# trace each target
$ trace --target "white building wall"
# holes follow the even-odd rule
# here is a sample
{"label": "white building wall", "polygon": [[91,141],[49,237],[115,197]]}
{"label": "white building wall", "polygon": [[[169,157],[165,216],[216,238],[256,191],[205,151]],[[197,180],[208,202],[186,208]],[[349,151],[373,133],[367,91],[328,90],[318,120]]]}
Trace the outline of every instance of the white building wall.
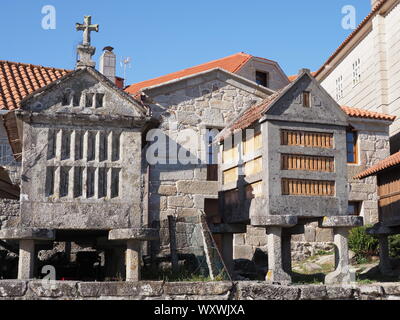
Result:
{"label": "white building wall", "polygon": [[[374,89],[375,77],[374,55],[373,32],[370,32],[364,40],[360,42],[358,46],[346,56],[346,57],[321,83],[322,85],[328,92],[340,105],[347,106],[375,111],[382,111],[377,109],[377,95]],[[358,59],[360,59],[361,65],[361,81],[357,84],[353,86],[353,63]],[[343,97],[337,101],[336,96],[336,80],[342,75],[343,83]]]}
{"label": "white building wall", "polygon": [[[384,15],[376,15],[372,21],[372,28],[362,41],[357,44],[338,65],[334,66],[334,68],[326,78],[321,81],[322,85],[340,105],[346,105],[352,107],[395,115],[397,118],[390,128],[391,144],[392,153],[400,149],[400,22],[400,4],[397,4],[388,12]],[[361,82],[354,86],[352,82],[353,76],[353,72],[352,63],[360,57],[361,65]],[[343,97],[337,100],[336,89],[336,81],[341,75],[343,78]]]}
{"label": "white building wall", "polygon": [[391,137],[400,132],[400,22],[400,5],[396,5],[393,9],[385,18],[386,39],[387,51],[388,77],[388,95],[389,113],[397,116],[398,117],[390,129]]}

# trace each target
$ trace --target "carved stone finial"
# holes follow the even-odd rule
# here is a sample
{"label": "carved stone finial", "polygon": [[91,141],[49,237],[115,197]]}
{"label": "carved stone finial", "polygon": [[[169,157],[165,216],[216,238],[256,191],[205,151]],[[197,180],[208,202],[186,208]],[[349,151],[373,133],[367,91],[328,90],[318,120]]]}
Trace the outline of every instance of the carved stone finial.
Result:
{"label": "carved stone finial", "polygon": [[92,31],[99,32],[99,24],[91,24],[91,16],[84,16],[84,24],[76,23],[76,31],[83,31],[83,40],[82,44],[78,46],[77,50],[79,55],[79,59],[77,63],[77,68],[91,67],[95,67],[95,62],[90,59],[95,53],[96,48],[91,46],[91,39],[90,34]]}

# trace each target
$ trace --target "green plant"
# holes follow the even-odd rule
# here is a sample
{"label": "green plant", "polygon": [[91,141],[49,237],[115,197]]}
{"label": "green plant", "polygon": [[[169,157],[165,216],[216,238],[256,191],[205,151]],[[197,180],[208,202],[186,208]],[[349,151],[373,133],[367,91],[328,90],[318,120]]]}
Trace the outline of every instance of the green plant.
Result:
{"label": "green plant", "polygon": [[390,256],[393,258],[400,258],[400,235],[394,235],[389,237],[389,244]]}
{"label": "green plant", "polygon": [[365,226],[359,227],[354,228],[350,231],[349,238],[349,247],[355,254],[355,258],[358,264],[367,262],[370,257],[378,255],[378,245],[379,243],[377,239],[368,234],[367,234],[366,230],[371,226]]}

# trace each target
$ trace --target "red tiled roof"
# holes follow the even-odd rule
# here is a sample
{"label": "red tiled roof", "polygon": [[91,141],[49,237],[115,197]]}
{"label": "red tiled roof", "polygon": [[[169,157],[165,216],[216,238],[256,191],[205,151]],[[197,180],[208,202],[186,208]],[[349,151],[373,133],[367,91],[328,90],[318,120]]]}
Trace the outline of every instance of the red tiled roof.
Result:
{"label": "red tiled roof", "polygon": [[364,19],[358,26],[342,43],[336,50],[319,69],[319,70],[315,72],[315,77],[317,77],[325,68],[330,63],[334,60],[334,59],[346,46],[361,30],[383,6],[386,2],[391,0],[381,0],[377,2],[377,3],[373,8],[372,10]]}
{"label": "red tiled roof", "polygon": [[373,119],[382,120],[393,121],[397,118],[394,116],[387,114],[369,111],[361,109],[349,107],[347,106],[342,106],[342,109],[346,112],[348,116],[356,118],[362,118]]}
{"label": "red tiled roof", "polygon": [[354,177],[356,179],[362,179],[372,175],[374,175],[384,170],[391,168],[400,164],[400,152],[398,152],[381,161],[375,165],[364,171]]}
{"label": "red tiled roof", "polygon": [[[229,134],[237,130],[242,130],[248,128],[252,124],[261,118],[265,111],[280,97],[282,93],[286,88],[286,86],[280,90],[265,99],[259,104],[250,107],[246,110],[231,124],[227,130],[221,134],[221,140],[226,139]],[[350,117],[381,120],[394,121],[396,117],[386,114],[368,111],[360,109],[342,106],[342,110]]]}
{"label": "red tiled roof", "polygon": [[20,101],[26,96],[60,78],[70,72],[69,70],[52,68],[35,65],[0,60],[0,110],[10,110],[17,109]]}
{"label": "red tiled roof", "polygon": [[[298,75],[291,75],[293,76],[288,76],[289,81],[291,82],[295,81],[298,77]],[[316,72],[311,72],[311,74],[314,78],[316,73]]]}
{"label": "red tiled roof", "polygon": [[212,61],[189,68],[172,73],[152,79],[137,83],[131,85],[124,90],[133,95],[137,94],[141,89],[152,86],[164,83],[173,80],[188,76],[216,68],[220,68],[232,73],[236,72],[247,62],[254,56],[242,52],[233,55],[216,60]]}

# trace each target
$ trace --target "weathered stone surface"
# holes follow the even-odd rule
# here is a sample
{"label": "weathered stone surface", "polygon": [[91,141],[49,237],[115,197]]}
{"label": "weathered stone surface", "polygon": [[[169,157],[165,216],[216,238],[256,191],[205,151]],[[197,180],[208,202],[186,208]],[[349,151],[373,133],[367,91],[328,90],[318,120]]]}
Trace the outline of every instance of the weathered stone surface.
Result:
{"label": "weathered stone surface", "polygon": [[158,194],[163,195],[169,196],[171,195],[175,195],[177,192],[176,186],[172,185],[160,185],[157,191]]}
{"label": "weathered stone surface", "polygon": [[168,207],[183,207],[188,208],[193,207],[194,204],[192,199],[187,196],[171,196],[169,197],[168,198]]}
{"label": "weathered stone surface", "polygon": [[190,194],[197,193],[195,194],[209,195],[213,195],[217,193],[218,191],[218,182],[202,181],[178,181],[177,184],[177,190],[179,193]]}
{"label": "weathered stone surface", "polygon": [[318,286],[314,285],[310,285],[308,286],[302,286],[298,288],[301,290],[300,300],[323,300],[327,298],[328,296],[327,289],[325,286],[319,285]]}
{"label": "weathered stone surface", "polygon": [[80,296],[85,297],[92,297],[111,296],[115,297],[128,296],[146,296],[150,297],[155,296],[160,296],[162,293],[163,282],[153,281],[155,282],[148,282],[142,281],[144,282],[92,282],[78,283],[78,288]]}
{"label": "weathered stone surface", "polygon": [[23,228],[20,227],[16,228],[4,229],[0,230],[0,239],[9,240],[21,239],[34,240],[54,240],[55,236],[55,232],[53,230],[33,228]]}
{"label": "weathered stone surface", "polygon": [[381,286],[377,285],[361,285],[359,288],[360,294],[366,296],[372,296],[379,297],[383,295],[384,293],[383,289]]}
{"label": "weathered stone surface", "polygon": [[159,233],[157,229],[143,228],[132,228],[128,229],[119,229],[111,230],[109,233],[109,240],[157,240],[159,237]]}
{"label": "weathered stone surface", "polygon": [[27,288],[27,283],[26,281],[14,280],[0,280],[0,297],[21,297],[25,295]]}
{"label": "weathered stone surface", "polygon": [[179,283],[167,282],[164,286],[164,294],[169,295],[194,295],[205,296],[210,295],[214,296],[219,295],[223,295],[230,291],[233,287],[233,283],[229,282],[201,282],[183,283]]}
{"label": "weathered stone surface", "polygon": [[294,286],[283,286],[269,285],[264,282],[237,282],[237,299],[240,300],[297,300],[300,296],[300,289]]}
{"label": "weathered stone surface", "polygon": [[290,227],[296,225],[298,218],[295,216],[272,215],[271,215],[266,215],[262,216],[252,216],[251,219],[251,225],[254,226],[258,227],[271,226]]}
{"label": "weathered stone surface", "polygon": [[78,282],[68,281],[58,281],[50,282],[46,283],[46,281],[31,281],[28,285],[28,295],[34,297],[47,297],[51,298],[64,297],[77,297],[78,288],[77,286]]}
{"label": "weathered stone surface", "polygon": [[400,283],[386,283],[382,285],[385,294],[390,295],[396,296],[400,296]]}
{"label": "weathered stone surface", "polygon": [[362,226],[363,224],[363,218],[358,216],[331,216],[329,217],[324,217],[321,222],[320,227],[325,228],[325,227],[329,228],[336,227],[353,227]]}
{"label": "weathered stone surface", "polygon": [[355,291],[352,287],[340,286],[326,286],[327,298],[330,300],[346,300],[354,298],[354,291]]}

